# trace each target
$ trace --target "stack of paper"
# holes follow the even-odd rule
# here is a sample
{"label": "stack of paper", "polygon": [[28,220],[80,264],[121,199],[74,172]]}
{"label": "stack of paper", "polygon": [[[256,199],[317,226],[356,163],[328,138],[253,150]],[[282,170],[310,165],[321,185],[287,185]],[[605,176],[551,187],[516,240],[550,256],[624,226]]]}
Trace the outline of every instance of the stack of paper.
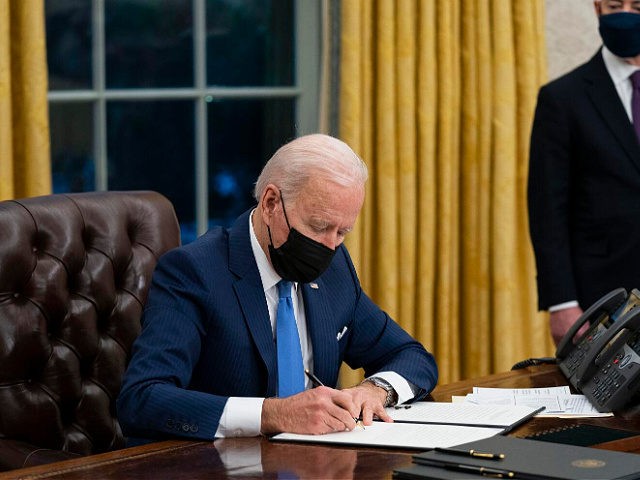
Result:
{"label": "stack of paper", "polygon": [[594,407],[584,395],[571,394],[569,386],[517,389],[474,387],[473,392],[465,397],[455,397],[453,402],[464,402],[465,404],[486,405],[521,406],[529,406],[535,408],[544,407],[544,410],[536,416],[569,417],[592,417],[613,416],[612,412],[601,413]]}

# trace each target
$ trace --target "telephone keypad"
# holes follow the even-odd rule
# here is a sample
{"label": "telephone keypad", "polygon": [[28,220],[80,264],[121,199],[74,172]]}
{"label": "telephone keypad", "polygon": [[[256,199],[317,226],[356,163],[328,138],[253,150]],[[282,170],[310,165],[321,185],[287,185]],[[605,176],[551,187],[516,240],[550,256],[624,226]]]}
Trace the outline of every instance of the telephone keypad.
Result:
{"label": "telephone keypad", "polygon": [[567,357],[563,365],[566,367],[569,377],[573,374],[582,362],[582,361],[586,354],[589,350],[592,342],[599,336],[596,331],[596,334],[590,337],[585,341],[579,343],[576,347]]}
{"label": "telephone keypad", "polygon": [[601,369],[602,377],[599,375],[595,375],[592,380],[594,384],[591,390],[593,397],[598,403],[599,405],[603,405],[625,382],[625,377],[618,371],[613,362],[606,365]]}

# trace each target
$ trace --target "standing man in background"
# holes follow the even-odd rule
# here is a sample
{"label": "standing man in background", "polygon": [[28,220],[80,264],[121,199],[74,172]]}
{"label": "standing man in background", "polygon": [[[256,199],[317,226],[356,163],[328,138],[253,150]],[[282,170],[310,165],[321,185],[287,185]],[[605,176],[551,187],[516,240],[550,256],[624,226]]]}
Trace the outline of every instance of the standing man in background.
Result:
{"label": "standing man in background", "polygon": [[[191,244],[170,251],[159,260],[145,308],[141,335],[136,340],[117,404],[119,420],[127,437],[157,438],[176,436],[208,439],[287,432],[317,434],[354,429],[360,416],[368,426],[374,415],[391,422],[383,407],[425,397],[437,383],[437,370],[433,357],[363,292],[346,248],[342,244],[363,206],[367,166],[343,141],[321,134],[303,136],[281,147],[266,164],[254,188],[257,206],[239,217],[231,228],[215,227]],[[343,360],[353,368],[364,368],[367,379],[361,384],[341,390],[335,389]]]}
{"label": "standing man in background", "polygon": [[591,60],[540,89],[531,138],[528,200],[530,232],[536,258],[539,308],[550,312],[551,333],[556,344],[587,307],[613,289],[623,287],[629,290],[640,285],[640,73],[636,73],[640,68],[640,0],[596,0],[594,4],[604,45]]}

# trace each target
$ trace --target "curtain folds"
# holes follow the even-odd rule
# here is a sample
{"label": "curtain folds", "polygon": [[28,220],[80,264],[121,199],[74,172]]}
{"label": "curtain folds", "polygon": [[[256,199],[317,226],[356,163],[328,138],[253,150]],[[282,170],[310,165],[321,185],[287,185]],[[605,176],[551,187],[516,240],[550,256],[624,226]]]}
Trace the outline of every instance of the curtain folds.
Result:
{"label": "curtain folds", "polygon": [[51,192],[50,153],[47,96],[47,77],[44,6],[44,0],[0,0],[0,200],[47,194]]}
{"label": "curtain folds", "polygon": [[[535,268],[528,233],[526,198],[529,136],[538,87],[546,80],[543,3],[536,0],[396,0],[343,0],[341,4],[339,136],[359,153],[371,169],[364,210],[347,242],[365,290],[397,321],[436,355],[443,383],[509,369],[512,364],[527,357],[552,355],[553,347],[545,316],[536,312]],[[354,383],[361,373],[343,370],[342,384]]]}

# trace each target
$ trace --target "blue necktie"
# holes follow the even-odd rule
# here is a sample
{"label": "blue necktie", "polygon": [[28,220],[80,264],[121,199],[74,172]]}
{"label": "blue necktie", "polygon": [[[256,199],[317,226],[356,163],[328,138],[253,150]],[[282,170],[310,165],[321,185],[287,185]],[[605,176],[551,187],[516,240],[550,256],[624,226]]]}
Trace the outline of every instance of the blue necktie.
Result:
{"label": "blue necktie", "polygon": [[303,391],[305,384],[300,340],[294,313],[291,295],[291,281],[281,280],[278,284],[279,299],[277,311],[276,330],[278,365],[278,397],[286,397]]}

